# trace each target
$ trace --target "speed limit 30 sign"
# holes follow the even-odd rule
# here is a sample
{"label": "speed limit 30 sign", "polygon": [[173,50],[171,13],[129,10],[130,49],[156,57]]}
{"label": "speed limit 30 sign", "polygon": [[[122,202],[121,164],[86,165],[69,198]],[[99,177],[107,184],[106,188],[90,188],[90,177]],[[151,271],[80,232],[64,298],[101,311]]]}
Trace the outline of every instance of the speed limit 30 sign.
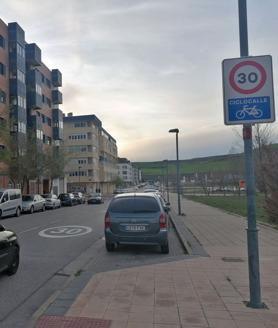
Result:
{"label": "speed limit 30 sign", "polygon": [[223,60],[222,64],[223,82],[224,108],[224,114],[225,124],[229,125],[249,123],[264,123],[273,122],[275,119],[274,96],[273,89],[272,62],[271,56],[266,55],[267,56],[245,57]]}

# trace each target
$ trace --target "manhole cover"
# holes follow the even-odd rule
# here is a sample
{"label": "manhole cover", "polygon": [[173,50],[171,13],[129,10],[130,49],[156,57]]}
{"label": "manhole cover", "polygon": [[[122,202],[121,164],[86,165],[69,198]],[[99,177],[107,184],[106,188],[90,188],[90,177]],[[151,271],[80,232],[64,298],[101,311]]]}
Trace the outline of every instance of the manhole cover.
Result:
{"label": "manhole cover", "polygon": [[37,322],[35,326],[35,328],[74,328],[72,327],[81,328],[109,328],[110,326],[111,320],[94,319],[83,317],[74,317],[52,316],[42,316]]}
{"label": "manhole cover", "polygon": [[224,257],[221,259],[225,262],[244,262],[244,260],[240,258],[232,257]]}

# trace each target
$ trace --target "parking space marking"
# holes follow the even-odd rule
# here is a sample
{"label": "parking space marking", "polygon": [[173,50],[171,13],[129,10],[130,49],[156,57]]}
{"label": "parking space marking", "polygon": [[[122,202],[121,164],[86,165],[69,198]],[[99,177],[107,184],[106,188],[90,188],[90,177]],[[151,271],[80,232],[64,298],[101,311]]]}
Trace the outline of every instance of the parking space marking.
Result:
{"label": "parking space marking", "polygon": [[92,232],[92,228],[86,226],[72,225],[68,225],[70,226],[65,226],[51,227],[43,230],[38,233],[39,236],[47,238],[60,238],[75,237],[84,235],[89,233]]}

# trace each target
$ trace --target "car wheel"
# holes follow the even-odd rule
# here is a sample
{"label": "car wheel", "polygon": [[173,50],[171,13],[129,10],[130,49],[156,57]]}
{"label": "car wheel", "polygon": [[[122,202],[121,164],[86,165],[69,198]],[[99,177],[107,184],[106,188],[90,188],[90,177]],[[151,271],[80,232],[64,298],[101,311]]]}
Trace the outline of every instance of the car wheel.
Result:
{"label": "car wheel", "polygon": [[9,275],[12,275],[16,273],[18,269],[19,265],[19,252],[18,248],[16,248],[14,256],[11,264],[7,270],[6,269],[6,273]]}
{"label": "car wheel", "polygon": [[42,210],[43,212],[46,211],[45,205],[43,205]]}
{"label": "car wheel", "polygon": [[166,254],[170,253],[169,252],[169,244],[168,243],[164,245],[161,245],[161,253]]}
{"label": "car wheel", "polygon": [[16,211],[16,217],[19,217],[21,213],[21,211],[19,207],[18,207]]}
{"label": "car wheel", "polygon": [[32,205],[29,212],[30,212],[31,215],[34,211],[34,207]]}
{"label": "car wheel", "polygon": [[112,243],[106,242],[106,249],[109,253],[110,252],[114,251],[115,247],[114,243]]}

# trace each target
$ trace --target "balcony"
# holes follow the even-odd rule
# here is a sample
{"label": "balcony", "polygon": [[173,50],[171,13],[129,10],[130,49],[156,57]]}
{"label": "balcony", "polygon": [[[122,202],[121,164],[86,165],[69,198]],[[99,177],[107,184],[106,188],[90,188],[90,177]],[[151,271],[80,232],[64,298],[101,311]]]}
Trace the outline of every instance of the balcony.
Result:
{"label": "balcony", "polygon": [[53,130],[53,139],[56,140],[62,140],[63,138],[63,113],[61,110],[57,109],[53,109],[52,112]]}
{"label": "balcony", "polygon": [[27,108],[32,109],[41,109],[43,105],[42,102],[42,98],[41,79],[41,75],[39,71],[35,69],[33,70],[28,70],[26,75],[27,93]]}
{"label": "balcony", "polygon": [[51,72],[51,76],[52,84],[54,87],[61,87],[62,85],[62,76],[61,72],[57,69],[53,69]]}
{"label": "balcony", "polygon": [[26,56],[26,61],[28,65],[35,66],[40,66],[41,64],[41,49],[34,43],[30,44],[26,44],[25,48]]}
{"label": "balcony", "polygon": [[59,90],[52,90],[52,102],[54,105],[61,104],[63,103],[62,94]]}

